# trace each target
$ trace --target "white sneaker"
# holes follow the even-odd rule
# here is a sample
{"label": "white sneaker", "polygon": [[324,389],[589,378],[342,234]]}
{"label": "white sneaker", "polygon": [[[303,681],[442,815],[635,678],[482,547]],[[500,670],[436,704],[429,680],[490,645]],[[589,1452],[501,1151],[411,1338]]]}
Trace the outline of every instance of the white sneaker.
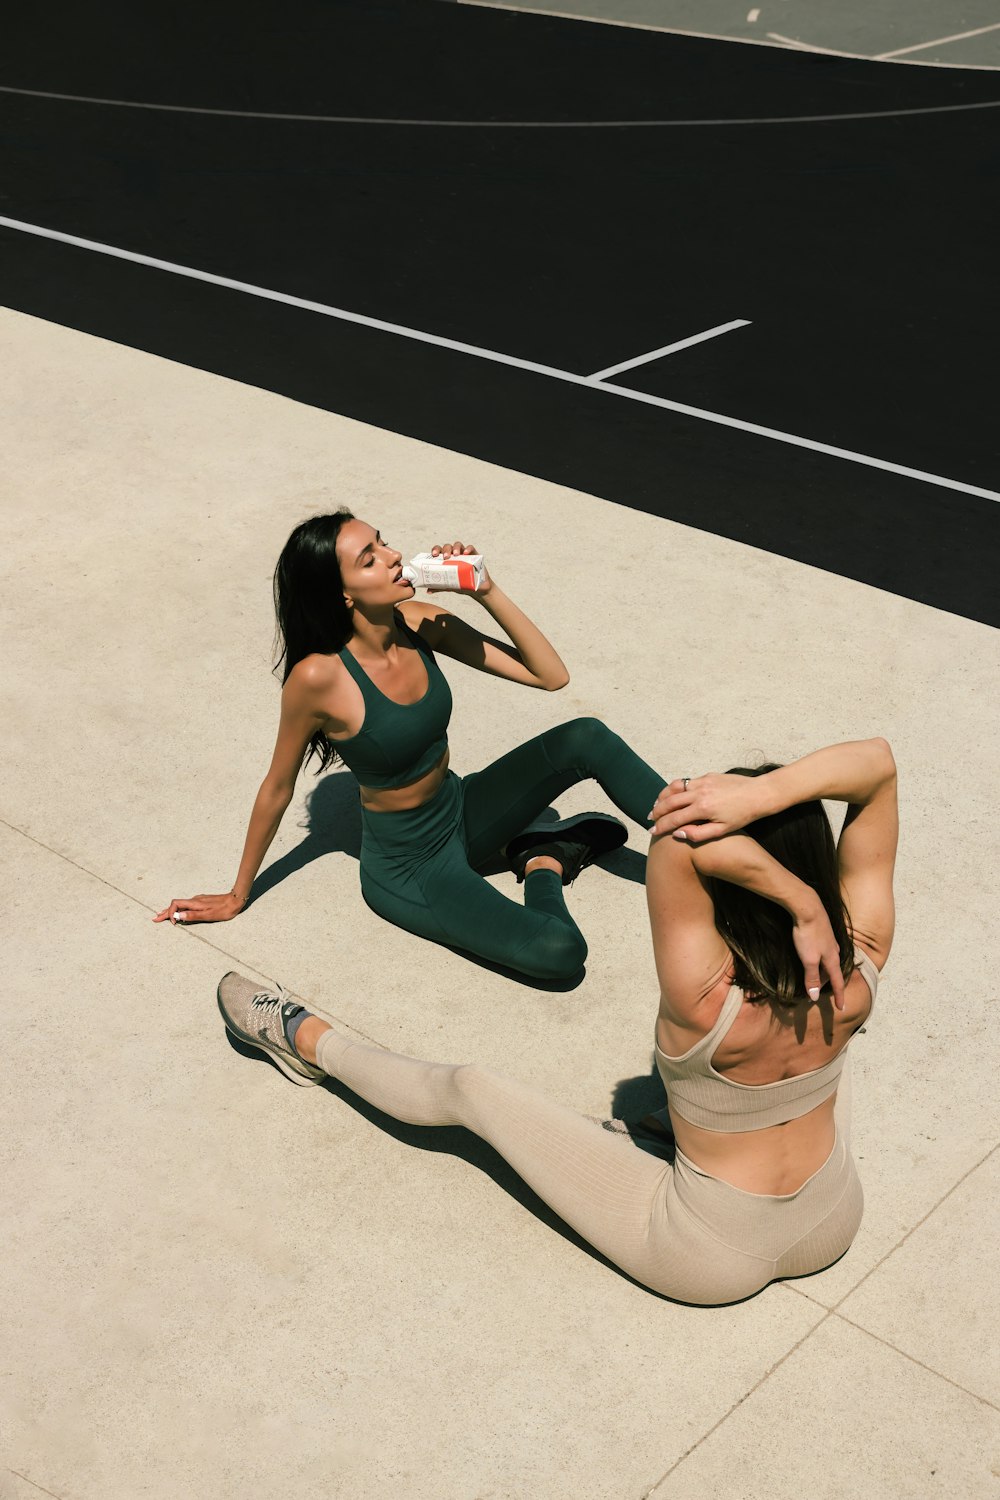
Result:
{"label": "white sneaker", "polygon": [[217,991],[218,1005],[228,1029],[233,1035],[268,1054],[291,1081],[302,1086],[315,1085],[326,1076],[323,1071],[300,1058],[288,1040],[285,1028],[286,1020],[301,1007],[282,991],[270,991],[235,972],[228,972],[220,982]]}

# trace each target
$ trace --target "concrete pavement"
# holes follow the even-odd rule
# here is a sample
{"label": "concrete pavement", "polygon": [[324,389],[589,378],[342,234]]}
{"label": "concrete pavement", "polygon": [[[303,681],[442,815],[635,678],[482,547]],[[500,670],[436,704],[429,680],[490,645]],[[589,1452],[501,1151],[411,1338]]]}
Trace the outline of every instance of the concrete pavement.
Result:
{"label": "concrete pavement", "polygon": [[[993,1262],[998,1155],[995,900],[995,631],[840,578],[21,315],[0,313],[5,470],[2,906],[8,961],[3,1197],[0,1495],[78,1500],[431,1497],[435,1500],[679,1500],[683,1497],[996,1496],[1000,1483],[999,1308]],[[475,540],[507,589],[557,642],[573,677],[561,695],[532,694],[454,668],[453,765],[470,770],[547,725],[596,712],[669,776],[802,752],[831,740],[884,732],[897,752],[902,810],[898,939],[872,1024],[854,1049],[854,1140],[868,1206],[855,1246],[831,1271],[728,1309],[695,1310],[656,1299],[615,1272],[562,1229],[492,1153],[463,1133],[397,1127],[332,1087],[301,1091],[227,1042],[213,998],[228,967],[279,980],[341,1025],[389,1047],[444,1060],[477,1059],[525,1078],[589,1114],[649,1095],[654,988],[641,885],[643,835],[609,868],[586,872],[571,898],[592,950],[585,981],[570,993],[541,993],[393,929],[364,907],[357,885],[357,818],[349,776],[303,777],[268,864],[279,877],[235,923],[183,931],[150,922],[171,896],[229,888],[276,724],[269,577],[280,545],[299,518],[346,502],[409,553],[443,536]],[[559,803],[565,813],[604,804],[584,787]]]}

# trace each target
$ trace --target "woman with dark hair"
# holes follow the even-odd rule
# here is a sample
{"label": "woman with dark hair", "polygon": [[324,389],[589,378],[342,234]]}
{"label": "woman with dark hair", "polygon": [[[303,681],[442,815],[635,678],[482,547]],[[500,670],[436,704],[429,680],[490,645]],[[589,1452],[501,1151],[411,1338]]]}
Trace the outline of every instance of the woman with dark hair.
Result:
{"label": "woman with dark hair", "polygon": [[[620,1134],[484,1067],[426,1063],[352,1041],[288,997],[230,973],[219,983],[218,1002],[229,1031],[266,1053],[293,1081],[309,1085],[329,1074],[381,1110],[413,1125],[463,1125],[488,1141],[556,1213],[609,1260],[656,1293],[687,1302],[716,1305],[749,1297],[774,1280],[811,1274],[835,1262],[851,1245],[862,1215],[862,1189],[848,1148],[845,1063],[848,1045],[870,1016],[894,928],[892,880],[897,838],[896,774],[889,744],[877,739],[828,747],[787,766],[672,781],[658,800],[646,879],[660,996],[654,1054],[665,1085],[674,1140],[672,1161],[651,1155]],[[842,831],[836,846],[820,798],[848,803]]]}
{"label": "woman with dark hair", "polygon": [[[291,798],[303,757],[318,756],[321,770],[340,757],[360,782],[363,830],[360,866],[363,895],[372,909],[403,928],[536,978],[567,981],[580,971],[587,954],[585,939],[566,908],[562,889],[593,859],[625,843],[626,829],[616,818],[598,812],[531,827],[552,800],[583,779],[595,778],[616,806],[645,828],[665,781],[597,718],[580,718],[547,731],[479,772],[460,778],[449,769],[447,730],[452,703],[449,687],[435,660],[435,652],[508,681],[553,692],[568,683],[568,672],[546,637],[485,573],[474,596],[509,637],[511,645],[483,634],[436,603],[418,601],[403,575],[401,555],[374,528],[345,511],[310,518],[294,529],[279,558],[273,585],[284,678],[279,729],[272,763],[255,800],[239,871],[230,893],[173,900],[154,920],[193,922],[229,920],[244,909],[257,872]],[[524,887],[524,906],[503,896],[476,871],[503,851]],[[458,542],[434,550],[448,556],[476,551]]]}

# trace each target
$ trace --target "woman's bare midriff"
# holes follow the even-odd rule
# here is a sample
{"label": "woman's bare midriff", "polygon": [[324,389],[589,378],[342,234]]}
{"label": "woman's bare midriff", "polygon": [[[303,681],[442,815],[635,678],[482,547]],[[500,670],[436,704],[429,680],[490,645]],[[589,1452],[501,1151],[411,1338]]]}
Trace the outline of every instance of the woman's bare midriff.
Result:
{"label": "woman's bare midriff", "polygon": [[[689,1160],[706,1172],[748,1192],[776,1196],[795,1192],[828,1160],[835,1141],[835,1094],[805,1115],[782,1124],[744,1132],[716,1132],[695,1125],[669,1112],[678,1148]],[[740,1083],[752,1086],[814,1070],[838,1055],[870,1011],[871,997],[862,973],[855,969],[846,986],[844,1012],[834,1011],[829,1004],[806,1008],[805,1032],[800,1036],[791,1010],[778,1030],[766,1007],[746,1002],[711,1059],[714,1069]],[[657,1043],[671,1053],[678,1038],[662,1031],[662,1016]],[[729,990],[725,978],[716,988],[719,1008]],[[679,1054],[688,1041],[675,1048]]]}
{"label": "woman's bare midriff", "polygon": [[749,1132],[731,1133],[713,1132],[685,1121],[671,1110],[670,1117],[678,1148],[690,1161],[707,1173],[747,1192],[777,1197],[797,1191],[829,1158],[835,1141],[834,1101],[831,1097],[806,1115],[786,1123]]}
{"label": "woman's bare midriff", "polygon": [[440,790],[447,774],[449,762],[449,751],[445,750],[441,758],[429,772],[415,781],[404,786],[392,788],[374,789],[360,786],[361,803],[367,812],[387,813],[413,810],[429,800]]}

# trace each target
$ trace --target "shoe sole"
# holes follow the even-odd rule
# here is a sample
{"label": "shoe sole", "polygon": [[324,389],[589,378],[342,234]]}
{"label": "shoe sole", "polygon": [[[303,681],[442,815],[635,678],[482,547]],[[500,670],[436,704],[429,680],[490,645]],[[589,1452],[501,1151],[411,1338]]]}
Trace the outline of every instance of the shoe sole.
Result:
{"label": "shoe sole", "polygon": [[575,816],[533,829],[529,836],[523,833],[510,840],[507,846],[507,859],[510,864],[525,849],[544,838],[545,842],[572,839],[574,832],[578,841],[586,844],[589,851],[588,863],[624,845],[628,838],[628,831],[617,819],[610,815],[588,813]]}
{"label": "shoe sole", "polygon": [[245,1032],[231,1019],[226,1010],[221,995],[221,980],[217,990],[217,1003],[227,1030],[232,1036],[262,1052],[275,1063],[289,1080],[300,1086],[314,1086],[320,1083],[325,1075],[318,1069],[319,1076],[314,1078],[298,1071],[285,1055],[278,1050]]}

